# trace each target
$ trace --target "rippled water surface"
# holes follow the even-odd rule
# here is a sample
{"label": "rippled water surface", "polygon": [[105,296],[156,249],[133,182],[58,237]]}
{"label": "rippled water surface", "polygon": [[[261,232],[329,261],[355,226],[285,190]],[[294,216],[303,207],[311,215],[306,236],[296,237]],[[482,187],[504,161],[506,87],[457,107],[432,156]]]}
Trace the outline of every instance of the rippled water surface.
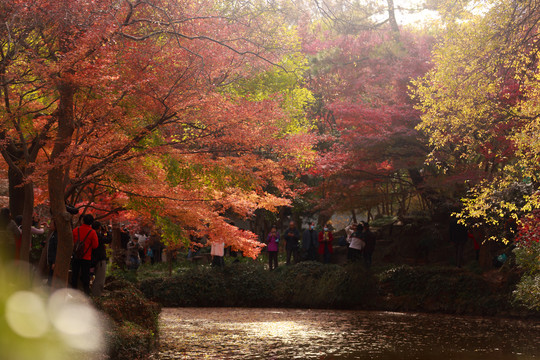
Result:
{"label": "rippled water surface", "polygon": [[280,309],[203,308],[183,308],[179,309],[163,309],[161,317],[161,350],[152,359],[318,359],[322,360],[369,359],[494,359],[535,359],[540,357],[540,322],[502,319],[462,317],[440,315],[376,312]]}

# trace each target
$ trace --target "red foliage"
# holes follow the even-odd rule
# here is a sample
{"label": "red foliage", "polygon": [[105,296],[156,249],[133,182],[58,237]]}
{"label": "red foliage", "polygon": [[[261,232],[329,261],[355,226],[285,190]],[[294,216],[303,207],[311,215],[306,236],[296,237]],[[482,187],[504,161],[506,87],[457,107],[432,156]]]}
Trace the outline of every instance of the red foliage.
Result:
{"label": "red foliage", "polygon": [[[31,139],[44,130],[43,151],[38,158],[32,180],[39,187],[47,189],[47,175],[51,169],[61,167],[65,170],[66,201],[88,207],[88,211],[104,215],[110,212],[134,210],[121,216],[154,219],[159,215],[202,236],[207,234],[211,241],[223,240],[252,256],[259,250],[252,234],[239,232],[227,224],[223,215],[228,211],[247,217],[259,208],[271,209],[288,204],[290,192],[282,172],[298,167],[294,154],[311,141],[308,137],[280,136],[280,123],[285,117],[278,97],[256,102],[228,95],[224,86],[237,79],[247,78],[277,62],[288,51],[286,38],[279,39],[279,34],[268,36],[275,20],[267,16],[253,16],[247,6],[241,11],[235,12],[210,0],[195,2],[158,0],[150,2],[16,0],[6,4],[5,15],[11,22],[13,34],[20,35],[20,61],[10,63],[7,73],[19,82],[9,93],[11,103],[20,104],[21,121],[29,114],[38,114],[22,129],[5,120],[2,124],[7,136],[17,139],[21,133]],[[60,86],[73,88],[73,135],[61,139],[70,145],[55,159],[50,158],[51,148],[59,142],[55,114],[62,105],[56,95]],[[267,191],[270,186],[284,196],[278,197]],[[44,201],[48,194],[41,190],[38,199]],[[281,50],[269,45],[276,42],[282,44]]]}
{"label": "red foliage", "polygon": [[412,79],[422,75],[429,69],[431,39],[406,32],[401,33],[401,41],[396,42],[391,32],[377,31],[365,31],[355,35],[343,35],[328,33],[319,36],[312,34],[304,37],[304,50],[313,56],[313,81],[309,84],[324,104],[314,114],[323,124],[329,118],[333,119],[332,128],[335,138],[327,140],[333,145],[324,148],[317,169],[310,172],[333,180],[324,183],[327,196],[331,197],[330,202],[350,205],[346,200],[366,187],[387,181],[399,170],[421,166],[427,152],[418,140],[418,134],[414,128],[419,122],[419,112],[413,108],[413,103],[408,94],[408,87]]}
{"label": "red foliage", "polygon": [[527,247],[533,242],[540,242],[540,210],[535,210],[529,215],[521,220],[521,223],[518,229],[518,233],[514,241],[521,246]]}

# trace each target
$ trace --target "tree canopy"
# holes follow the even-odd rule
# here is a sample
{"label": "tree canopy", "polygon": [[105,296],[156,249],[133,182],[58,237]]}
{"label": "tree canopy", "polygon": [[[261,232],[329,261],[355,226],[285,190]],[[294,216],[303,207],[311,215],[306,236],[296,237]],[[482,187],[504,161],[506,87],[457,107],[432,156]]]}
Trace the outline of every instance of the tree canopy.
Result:
{"label": "tree canopy", "polygon": [[[538,36],[537,25],[539,13],[534,2],[491,1],[485,14],[474,16],[462,22],[449,22],[433,54],[434,68],[424,77],[416,81],[415,95],[419,101],[419,109],[423,111],[422,121],[417,128],[427,134],[432,151],[429,159],[441,172],[460,175],[462,181],[467,183],[469,189],[463,200],[465,208],[461,216],[469,222],[482,222],[496,227],[510,221],[514,221],[538,207],[538,125],[538,89],[537,66]],[[506,232],[495,231],[501,239],[508,240]]]}
{"label": "tree canopy", "polygon": [[378,216],[405,218],[414,213],[429,216],[450,208],[468,225],[486,227],[493,239],[531,238],[536,232],[539,182],[538,27],[540,12],[535,1],[429,1],[426,8],[438,10],[440,17],[431,28],[399,24],[403,9],[392,1],[276,1],[102,0],[98,1],[2,0],[0,6],[0,148],[10,185],[10,208],[15,215],[23,215],[23,243],[28,244],[34,205],[46,204],[58,229],[60,262],[56,270],[60,283],[66,279],[72,246],[71,219],[66,212],[66,202],[106,220],[144,222],[152,225],[163,241],[173,247],[206,237],[209,243],[222,242],[255,258],[262,246],[256,233],[230,225],[230,217],[248,219],[296,205],[310,215],[318,211],[322,220],[339,211],[364,212],[369,219]]}

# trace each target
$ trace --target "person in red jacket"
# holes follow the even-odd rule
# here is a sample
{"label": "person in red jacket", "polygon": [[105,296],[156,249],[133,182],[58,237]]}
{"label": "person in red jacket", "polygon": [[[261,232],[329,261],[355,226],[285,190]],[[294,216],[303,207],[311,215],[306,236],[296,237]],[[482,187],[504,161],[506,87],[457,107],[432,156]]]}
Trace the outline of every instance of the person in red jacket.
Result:
{"label": "person in red jacket", "polygon": [[333,241],[333,235],[330,229],[330,225],[331,224],[327,223],[319,234],[319,244],[318,253],[323,256],[323,263],[329,263],[332,252],[333,254],[333,249],[332,245]]}
{"label": "person in red jacket", "polygon": [[97,248],[99,244],[97,233],[91,227],[94,221],[94,217],[92,215],[88,214],[83,216],[83,224],[73,230],[73,236],[74,246],[80,241],[82,241],[83,251],[79,254],[73,253],[72,266],[72,271],[71,286],[77,290],[79,277],[83,285],[83,289],[86,294],[90,294],[90,274],[92,250]]}

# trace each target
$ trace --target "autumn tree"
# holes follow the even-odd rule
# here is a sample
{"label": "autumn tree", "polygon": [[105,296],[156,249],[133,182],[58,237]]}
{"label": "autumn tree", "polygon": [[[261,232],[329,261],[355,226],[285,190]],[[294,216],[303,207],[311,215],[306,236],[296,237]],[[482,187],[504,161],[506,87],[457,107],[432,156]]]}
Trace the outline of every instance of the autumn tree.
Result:
{"label": "autumn tree", "polygon": [[39,64],[33,64],[27,59],[41,52],[44,59],[53,56],[39,39],[36,15],[24,2],[15,1],[11,2],[3,1],[0,6],[3,26],[0,32],[0,93],[2,97],[0,108],[1,119],[0,136],[2,140],[1,153],[8,166],[10,208],[13,216],[23,215],[23,235],[21,249],[21,259],[27,259],[30,247],[32,218],[34,199],[34,184],[30,179],[34,170],[34,164],[38,157],[54,121],[53,113],[56,107],[54,106],[56,95],[51,87],[43,79],[38,76]]}
{"label": "autumn tree", "polygon": [[429,135],[429,143],[432,149],[430,160],[442,173],[462,173],[462,181],[469,190],[462,200],[464,209],[461,215],[469,224],[482,223],[490,226],[492,237],[506,241],[512,238],[515,222],[538,206],[538,113],[538,33],[537,24],[539,19],[538,3],[529,1],[490,1],[483,4],[483,11],[474,13],[460,11],[461,21],[448,19],[446,30],[434,52],[434,69],[417,82],[416,95],[421,102],[422,122],[418,128]]}
{"label": "autumn tree", "polygon": [[148,1],[98,2],[40,2],[31,4],[20,1],[20,29],[32,34],[25,38],[36,42],[37,51],[25,53],[23,58],[29,69],[28,78],[38,79],[43,85],[39,94],[28,101],[39,103],[48,98],[50,112],[42,117],[49,129],[35,121],[28,123],[28,134],[42,127],[48,141],[43,145],[41,153],[48,161],[36,163],[35,173],[27,180],[40,181],[46,175],[51,209],[59,234],[59,250],[56,270],[57,286],[64,286],[71,253],[71,219],[65,211],[65,201],[69,199],[103,211],[130,210],[153,219],[167,232],[171,225],[209,235],[212,242],[222,238],[253,256],[260,246],[249,232],[241,232],[226,223],[223,215],[229,208],[242,215],[248,215],[258,208],[272,209],[289,201],[263,190],[269,184],[286,192],[280,161],[286,159],[291,167],[308,142],[290,144],[292,132],[283,130],[291,113],[280,94],[259,99],[248,99],[231,90],[233,82],[256,76],[260,70],[275,68],[292,72],[281,60],[285,52],[295,50],[294,33],[279,26],[281,22],[259,5]]}
{"label": "autumn tree", "polygon": [[321,179],[316,191],[321,196],[320,205],[330,213],[336,210],[358,210],[369,211],[378,207],[380,214],[405,214],[411,201],[418,193],[418,188],[411,177],[411,172],[416,173],[422,166],[426,150],[414,129],[419,120],[419,114],[408,95],[410,80],[428,71],[431,39],[414,32],[402,31],[397,38],[393,28],[376,23],[364,23],[364,28],[354,33],[342,32],[338,27],[325,30],[325,25],[317,25],[318,31],[306,32],[304,36],[304,50],[311,56],[310,87],[318,99],[311,113],[318,121],[318,131],[322,138],[319,147],[321,157],[316,167],[310,170],[311,175]]}

